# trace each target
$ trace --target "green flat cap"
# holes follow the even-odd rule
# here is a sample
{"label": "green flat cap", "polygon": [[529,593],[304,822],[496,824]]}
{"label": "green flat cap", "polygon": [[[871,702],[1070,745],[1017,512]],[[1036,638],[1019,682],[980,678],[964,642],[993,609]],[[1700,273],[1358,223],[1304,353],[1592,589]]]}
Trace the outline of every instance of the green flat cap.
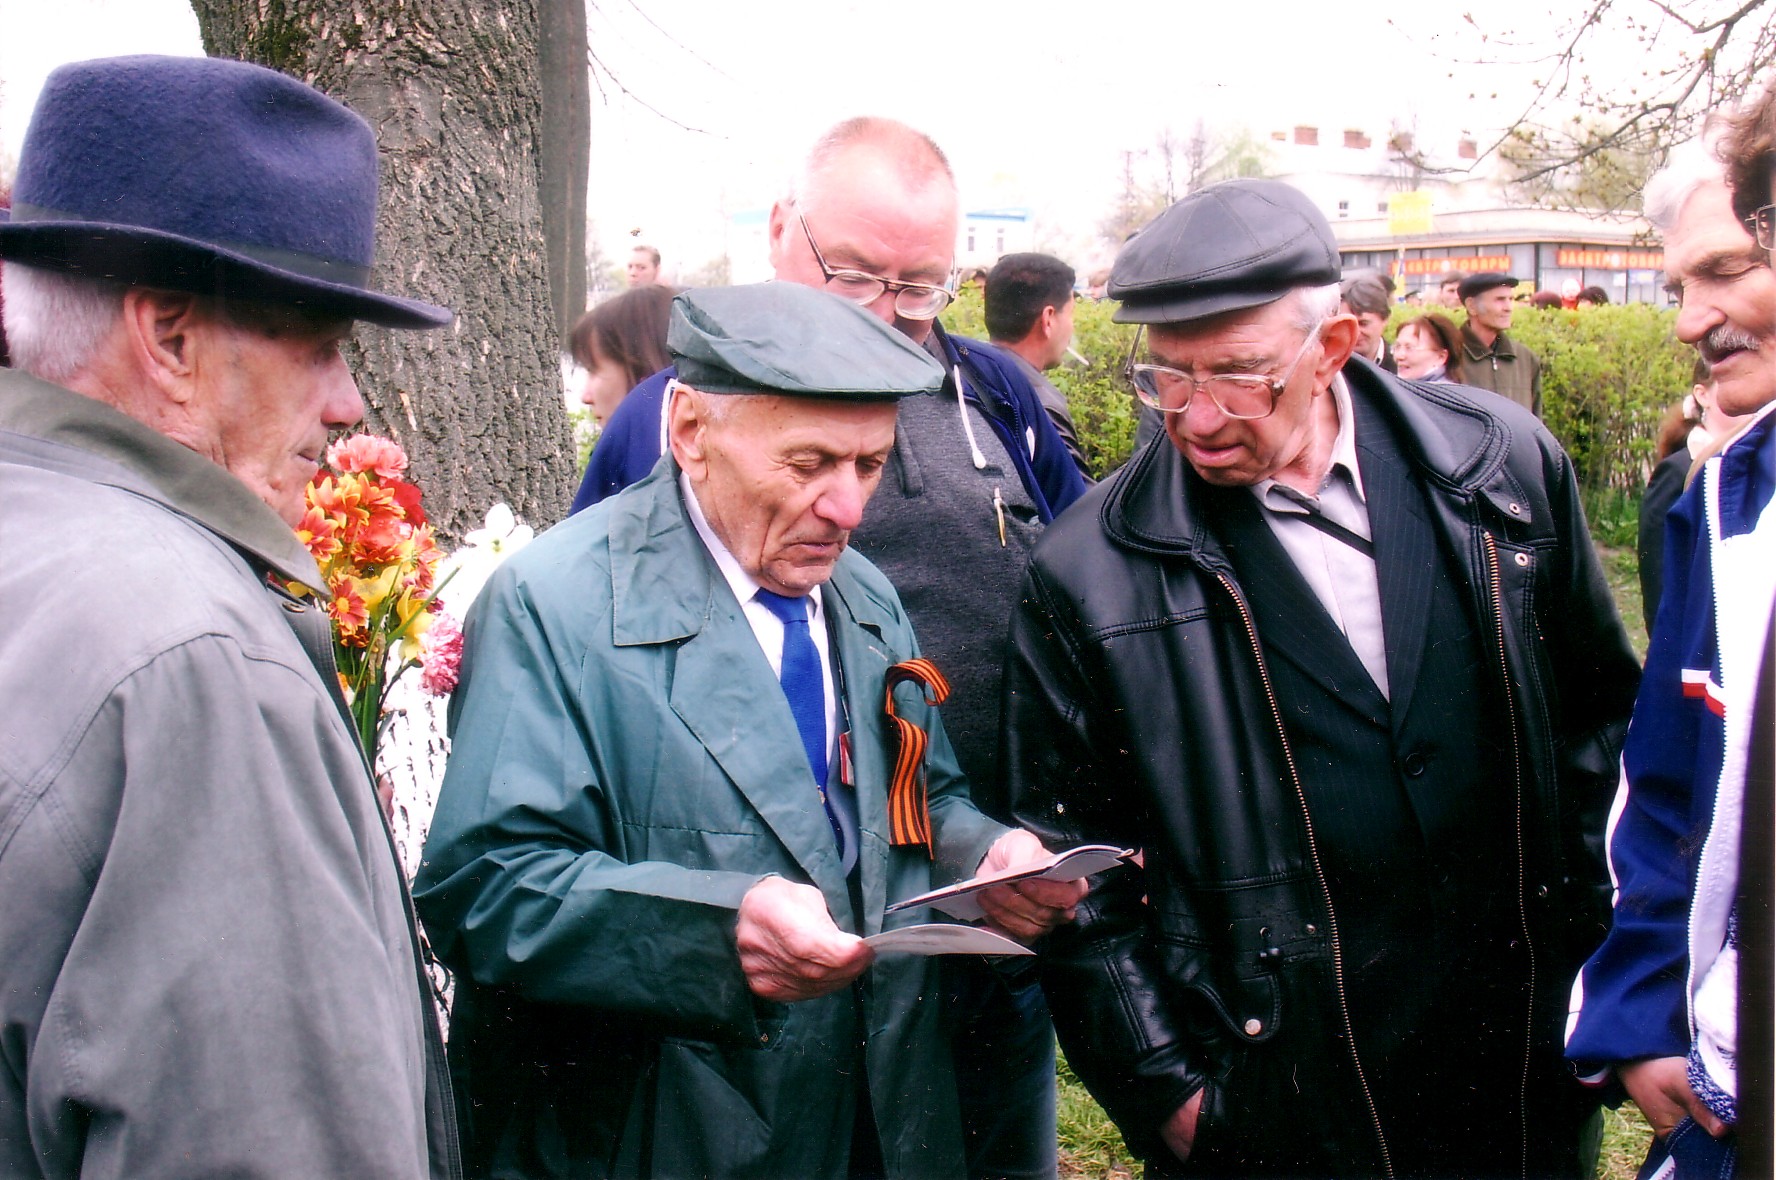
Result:
{"label": "green flat cap", "polygon": [[939,390],[945,377],[942,367],[918,345],[856,304],[821,290],[787,282],[688,290],[673,298],[666,341],[680,381],[701,391],[728,394],[766,394],[859,401],[888,400]]}

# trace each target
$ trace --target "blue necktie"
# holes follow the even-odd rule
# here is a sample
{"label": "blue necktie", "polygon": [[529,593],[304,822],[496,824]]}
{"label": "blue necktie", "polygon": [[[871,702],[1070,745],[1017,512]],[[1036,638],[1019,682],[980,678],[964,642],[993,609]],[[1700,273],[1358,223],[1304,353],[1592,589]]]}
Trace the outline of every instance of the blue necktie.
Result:
{"label": "blue necktie", "polygon": [[807,597],[787,597],[760,587],[755,598],[785,625],[780,680],[799,731],[814,779],[824,798],[827,775],[826,713],[821,662],[810,629]]}

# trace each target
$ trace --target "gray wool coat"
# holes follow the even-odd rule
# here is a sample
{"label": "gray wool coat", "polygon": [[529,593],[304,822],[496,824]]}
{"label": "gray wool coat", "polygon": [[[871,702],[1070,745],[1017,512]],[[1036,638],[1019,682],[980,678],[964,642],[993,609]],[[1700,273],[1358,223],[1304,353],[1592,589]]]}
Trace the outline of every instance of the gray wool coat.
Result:
{"label": "gray wool coat", "polygon": [[324,613],[275,589],[272,579],[318,584],[320,575],[287,526],[228,472],[102,404],[17,373],[0,371],[0,1176],[421,1176],[456,1173],[454,1129],[434,1017],[421,990],[409,902],[361,752],[321,667],[331,670]]}

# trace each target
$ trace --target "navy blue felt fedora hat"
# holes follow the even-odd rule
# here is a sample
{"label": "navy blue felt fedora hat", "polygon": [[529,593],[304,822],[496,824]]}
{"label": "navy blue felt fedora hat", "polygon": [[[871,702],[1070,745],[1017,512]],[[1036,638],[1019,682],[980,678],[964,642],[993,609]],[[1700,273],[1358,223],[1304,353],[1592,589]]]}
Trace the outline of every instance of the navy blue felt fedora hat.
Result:
{"label": "navy blue felt fedora hat", "polygon": [[76,62],[56,69],[44,84],[21,150],[10,218],[0,212],[0,258],[40,268],[80,273],[134,285],[300,305],[392,327],[427,328],[451,322],[449,309],[371,290],[378,169],[375,137],[365,120],[301,81],[255,65],[225,59],[137,56]]}

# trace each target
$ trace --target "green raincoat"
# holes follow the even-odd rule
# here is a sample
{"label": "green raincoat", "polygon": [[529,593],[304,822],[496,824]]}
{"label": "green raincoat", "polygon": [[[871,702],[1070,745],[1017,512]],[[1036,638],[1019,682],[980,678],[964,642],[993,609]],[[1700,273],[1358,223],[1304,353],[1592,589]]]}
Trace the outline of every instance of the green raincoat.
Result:
{"label": "green raincoat", "polygon": [[924,909],[883,917],[886,904],[971,874],[1003,828],[974,810],[937,717],[912,685],[896,690],[897,711],[930,732],[929,785],[935,860],[921,848],[890,848],[886,833],[885,671],[918,651],[895,591],[867,560],[847,551],[823,593],[846,688],[860,817],[857,907],[787,704],[739,604],[688,520],[670,457],[644,482],[555,528],[503,565],[470,613],[463,680],[452,705],[453,748],[416,895],[435,948],[458,975],[451,1047],[470,1173],[501,1176],[844,1177],[862,1064],[890,1177],[960,1176],[961,1146],[934,959],[885,954],[851,989],[788,1006],[756,999],[741,973],[735,943],[736,912],[746,890],[771,873],[819,887],[839,927],[861,934],[931,919]]}

